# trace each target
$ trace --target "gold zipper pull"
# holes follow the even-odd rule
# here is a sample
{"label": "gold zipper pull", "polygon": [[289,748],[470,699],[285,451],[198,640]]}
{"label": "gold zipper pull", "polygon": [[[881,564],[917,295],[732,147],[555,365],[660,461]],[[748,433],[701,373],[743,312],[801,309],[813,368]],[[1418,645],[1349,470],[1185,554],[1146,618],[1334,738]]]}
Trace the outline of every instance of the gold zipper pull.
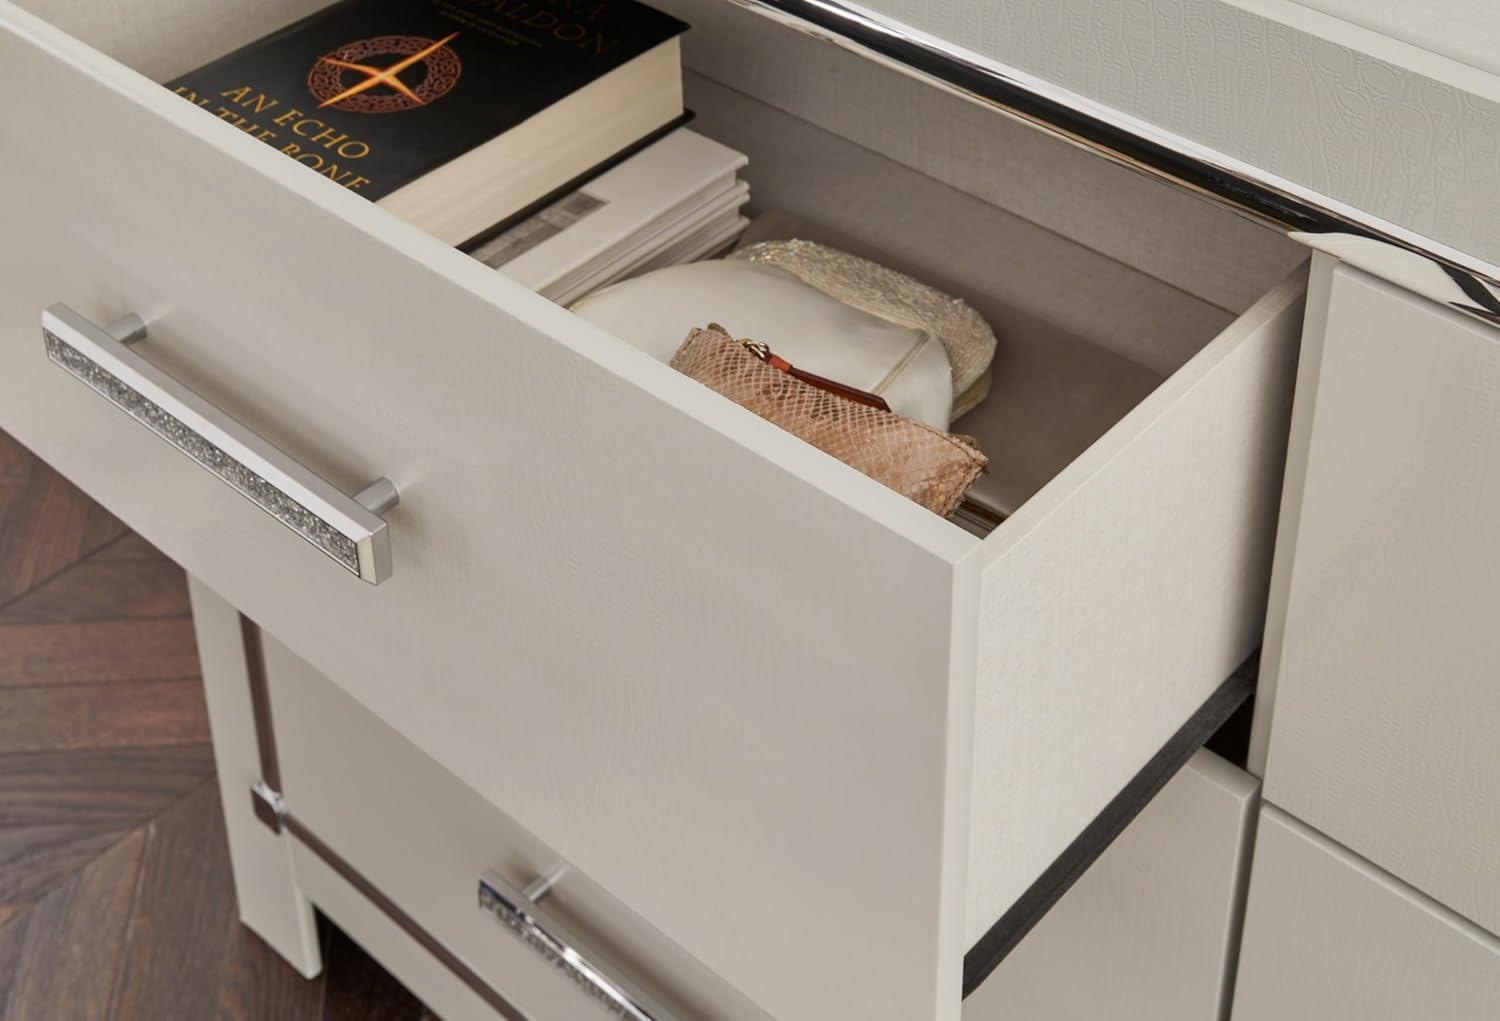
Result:
{"label": "gold zipper pull", "polygon": [[[816,388],[853,402],[885,411],[891,410],[886,400],[882,397],[797,368],[783,358],[773,354],[767,343],[750,339],[740,339],[736,341],[753,355],[770,366]],[[716,324],[710,323],[709,328],[718,330],[728,336],[733,336]]]}
{"label": "gold zipper pull", "polygon": [[769,347],[766,343],[749,339],[742,339],[737,341],[747,350],[761,360],[765,362],[771,362],[771,353]]}

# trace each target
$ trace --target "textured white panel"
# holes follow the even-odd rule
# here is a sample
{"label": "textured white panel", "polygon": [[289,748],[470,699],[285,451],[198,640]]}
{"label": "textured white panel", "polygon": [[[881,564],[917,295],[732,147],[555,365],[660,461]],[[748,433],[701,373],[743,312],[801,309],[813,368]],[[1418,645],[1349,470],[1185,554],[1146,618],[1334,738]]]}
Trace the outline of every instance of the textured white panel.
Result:
{"label": "textured white panel", "polygon": [[1261,634],[1302,310],[1301,274],[1273,290],[986,539],[981,587],[968,908],[965,931],[972,944],[1003,912],[1255,647]]}
{"label": "textured white panel", "polygon": [[1268,646],[1267,664],[1278,663],[1266,774],[1267,798],[1488,929],[1500,932],[1500,754],[1497,750],[1500,564],[1500,332],[1341,265],[1326,285],[1326,330],[1308,338],[1308,359],[1317,359],[1307,463],[1280,648]]}
{"label": "textured white panel", "polygon": [[1266,608],[1266,627],[1263,637],[1246,768],[1254,775],[1263,777],[1281,658],[1284,647],[1283,634],[1287,598],[1295,555],[1306,463],[1321,354],[1321,343],[1327,316],[1329,281],[1335,261],[1324,252],[1315,252],[1309,266],[1309,278],[1287,448],[1273,562]]}
{"label": "textured white panel", "polygon": [[1500,73],[1500,6],[1492,0],[1300,0],[1304,5],[1361,26],[1374,32],[1400,40],[1492,73]]}
{"label": "textured white panel", "polygon": [[[568,863],[272,638],[266,636],[266,665],[287,808],[300,824],[338,852],[364,878],[529,1018],[603,1021],[612,1016],[558,968],[477,906],[478,877],[491,870],[519,890],[541,875],[553,875]],[[585,942],[581,944],[609,978],[630,983],[681,1018],[699,1021],[771,1021],[732,989],[618,903],[577,868],[568,867],[546,899],[547,910]]]}
{"label": "textured white panel", "polygon": [[1233,1021],[1494,1021],[1500,1018],[1500,940],[1464,921],[1276,808],[1264,805],[1258,829],[1235,994]]}
{"label": "textured white panel", "polygon": [[[0,3],[0,65],[49,97],[0,117],[0,223],[28,241],[0,255],[0,424],[388,722],[779,1018],[824,1018],[850,1004],[866,1017],[910,1018],[958,1008],[970,677],[952,635],[974,615],[954,566],[978,541],[895,494],[8,4]],[[45,360],[39,310],[62,299],[100,323],[133,309],[151,322],[141,353],[349,492],[384,474],[403,490],[391,514],[395,575],[378,587],[358,583],[270,517]],[[859,869],[806,869],[806,845]],[[784,938],[791,915],[819,953]],[[882,983],[856,983],[874,967]]]}
{"label": "textured white panel", "polygon": [[[826,42],[792,30],[724,0],[664,0],[659,4],[695,26],[684,38],[684,60],[695,71],[1002,208],[1235,313],[1243,312],[1306,256],[1301,247],[1280,232],[1251,222],[1199,197],[1106,160],[1059,139]],[[690,91],[689,103],[702,118],[712,112]],[[751,175],[765,173],[766,161],[752,152]]]}
{"label": "textured white panel", "polygon": [[694,74],[686,87],[701,130],[749,154],[753,207],[803,218],[880,252],[882,260],[971,302],[992,325],[1000,341],[995,364],[996,374],[1007,372],[1011,346],[1041,343],[1060,329],[1164,375],[1177,369],[1232,320],[1232,314],[1145,274],[956,188],[947,187],[894,161],[874,157],[869,150]]}
{"label": "textured white panel", "polygon": [[1284,0],[980,0],[872,0],[865,8],[1027,72],[1468,253],[1500,262],[1500,85],[1493,76],[1463,68],[1405,45],[1387,45],[1366,31]]}
{"label": "textured white panel", "polygon": [[1142,812],[963,1005],[963,1021],[1097,1021],[1104,1018],[1201,1021],[1223,1016],[1238,940],[1243,884],[1248,877],[1250,836],[1257,806],[1257,782],[1211,752],[1200,751]]}

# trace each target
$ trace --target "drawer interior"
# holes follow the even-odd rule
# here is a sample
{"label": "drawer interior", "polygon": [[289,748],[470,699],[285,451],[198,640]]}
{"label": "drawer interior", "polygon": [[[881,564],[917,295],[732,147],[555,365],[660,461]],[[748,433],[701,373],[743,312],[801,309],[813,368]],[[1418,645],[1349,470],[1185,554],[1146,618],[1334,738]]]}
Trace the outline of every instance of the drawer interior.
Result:
{"label": "drawer interior", "polygon": [[[990,397],[953,428],[978,438],[991,462],[991,480],[1008,512],[1032,496],[1297,263],[1300,250],[1284,237],[978,105],[721,0],[658,0],[694,27],[685,40],[686,92],[697,130],[747,153],[752,216],[764,217],[762,236],[775,236],[777,222],[892,265],[970,302],[993,324],[999,342]],[[225,9],[206,0],[176,0],[169,18],[145,0],[101,6],[55,0],[26,0],[27,7],[83,40],[158,81],[178,74],[321,6],[314,0],[285,0]]]}

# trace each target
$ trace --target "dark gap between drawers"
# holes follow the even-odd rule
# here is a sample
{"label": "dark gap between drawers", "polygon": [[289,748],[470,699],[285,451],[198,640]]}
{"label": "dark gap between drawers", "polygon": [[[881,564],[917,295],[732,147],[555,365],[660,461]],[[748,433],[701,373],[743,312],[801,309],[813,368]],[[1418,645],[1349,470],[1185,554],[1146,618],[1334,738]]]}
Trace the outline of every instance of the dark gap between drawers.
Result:
{"label": "dark gap between drawers", "polygon": [[471,969],[433,935],[392,901],[352,865],[288,812],[279,817],[287,832],[367,900],[376,909],[414,941],[438,963],[482,1000],[505,1018],[524,1021],[525,1016],[491,985]]}
{"label": "dark gap between drawers", "polygon": [[1174,776],[1249,700],[1258,677],[1259,649],[1246,660],[1184,724],[1046,870],[968,951],[964,959],[962,996],[969,997]]}

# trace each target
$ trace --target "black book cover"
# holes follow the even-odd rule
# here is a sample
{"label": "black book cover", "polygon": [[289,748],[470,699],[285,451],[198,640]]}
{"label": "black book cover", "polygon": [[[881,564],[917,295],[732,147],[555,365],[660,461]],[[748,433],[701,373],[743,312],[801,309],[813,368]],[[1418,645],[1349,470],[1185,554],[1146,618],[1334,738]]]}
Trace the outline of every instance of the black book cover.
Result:
{"label": "black book cover", "polygon": [[344,0],[168,83],[168,88],[360,195],[375,201],[463,153],[509,130],[571,93],[685,30],[685,23],[634,0]]}

